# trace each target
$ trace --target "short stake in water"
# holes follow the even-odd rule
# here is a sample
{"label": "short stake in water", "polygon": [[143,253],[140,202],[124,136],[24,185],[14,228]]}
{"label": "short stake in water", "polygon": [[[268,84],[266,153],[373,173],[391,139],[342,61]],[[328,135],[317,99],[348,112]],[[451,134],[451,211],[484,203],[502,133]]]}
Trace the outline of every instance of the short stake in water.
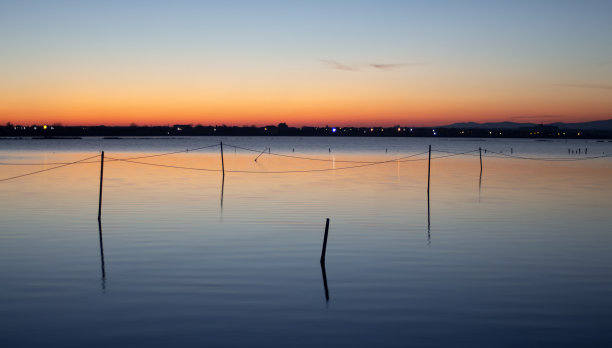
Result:
{"label": "short stake in water", "polygon": [[321,256],[320,262],[323,266],[325,263],[326,250],[328,234],[329,224],[329,218],[326,219],[326,224],[325,229],[324,238]]}
{"label": "short stake in water", "polygon": [[103,179],[103,175],[104,155],[104,151],[102,151],[101,154],[101,164],[100,179],[99,198],[99,202],[98,221],[102,220],[101,219],[101,209],[102,199]]}

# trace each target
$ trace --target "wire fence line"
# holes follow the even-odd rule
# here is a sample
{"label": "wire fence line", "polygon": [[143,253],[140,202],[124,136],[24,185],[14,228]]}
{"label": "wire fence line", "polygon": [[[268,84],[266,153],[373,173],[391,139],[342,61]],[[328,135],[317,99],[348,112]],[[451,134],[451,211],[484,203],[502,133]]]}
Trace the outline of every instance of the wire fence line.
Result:
{"label": "wire fence line", "polygon": [[[427,151],[416,154],[383,161],[371,162],[367,162],[351,166],[331,168],[300,170],[265,171],[237,170],[226,170],[223,172],[233,173],[264,174],[277,174],[300,173],[320,172],[340,170],[350,169],[396,162],[420,161],[427,160],[427,158],[415,159],[409,159],[414,157],[423,155],[427,153]],[[224,171],[221,169],[215,169],[191,167],[168,165],[135,161],[126,159],[120,159],[112,158],[115,160],[137,164],[161,167],[181,169],[200,171],[218,172],[222,172]]]}
{"label": "wire fence line", "polygon": [[[545,161],[582,161],[596,159],[607,158],[612,157],[612,155],[587,156],[583,157],[534,157],[520,156],[498,152],[496,152],[483,148],[484,153],[482,153],[482,157],[497,158],[501,158],[520,159],[524,160]],[[458,154],[455,152],[447,151],[438,149],[434,150],[437,152],[452,154]],[[478,157],[480,154],[462,153],[465,155]],[[479,150],[477,148],[476,152]]]}
{"label": "wire fence line", "polygon": [[[124,160],[140,159],[147,158],[158,157],[176,154],[192,152],[208,148],[218,147],[220,144],[211,145],[195,148],[188,149],[169,152],[157,154],[138,156],[134,157],[130,157],[123,159],[111,159],[111,161]],[[26,166],[54,165],[73,164],[73,162],[42,162],[32,163],[10,162],[0,162],[0,165]],[[81,163],[97,163],[97,161],[86,161]]]}
{"label": "wire fence line", "polygon": [[[282,174],[323,172],[345,170],[380,165],[395,162],[399,163],[432,160],[464,155],[485,157],[542,161],[580,161],[612,157],[612,155],[605,155],[585,157],[531,157],[493,152],[479,148],[461,152],[456,152],[439,149],[431,149],[432,152],[442,153],[442,155],[427,157],[418,157],[430,153],[428,151],[381,161],[364,161],[342,160],[290,155],[268,151],[268,155],[299,160],[354,164],[352,165],[329,168],[264,171],[246,170],[229,170],[182,166],[159,163],[143,162],[139,160],[150,158],[154,158],[185,153],[222,146],[222,142],[209,145],[170,152],[122,158],[114,157],[105,157],[108,162],[121,162],[148,166],[206,172],[220,172],[254,174]],[[3,182],[52,170],[72,165],[100,162],[91,160],[101,156],[97,154],[77,161],[69,162],[23,163],[0,162],[0,165],[15,166],[56,165],[54,167],[1,179],[0,182]],[[231,144],[224,145],[249,152],[257,153],[261,155],[266,153],[260,150]],[[485,150],[483,155],[481,150]]]}
{"label": "wire fence line", "polygon": [[487,157],[500,158],[507,158],[527,160],[542,161],[572,162],[573,161],[582,161],[596,159],[607,158],[612,157],[612,155],[589,156],[587,157],[534,157],[518,156],[509,154],[499,153],[494,153],[490,155],[487,154]]}
{"label": "wire fence line", "polygon": [[96,155],[79,160],[78,161],[70,162],[53,167],[40,170],[23,174],[11,177],[0,179],[0,182],[2,182],[27,176],[28,176],[45,172],[53,170],[72,165],[82,163],[91,159],[102,156],[98,154]]}

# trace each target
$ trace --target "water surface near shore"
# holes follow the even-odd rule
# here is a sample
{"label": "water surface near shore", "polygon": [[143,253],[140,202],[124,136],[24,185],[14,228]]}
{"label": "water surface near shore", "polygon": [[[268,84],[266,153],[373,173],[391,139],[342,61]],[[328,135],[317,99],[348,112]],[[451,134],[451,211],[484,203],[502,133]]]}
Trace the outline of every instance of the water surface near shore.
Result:
{"label": "water surface near shore", "polygon": [[[430,346],[604,346],[612,343],[612,237],[610,232],[612,200],[612,159],[582,159],[612,152],[612,144],[590,140],[539,142],[525,138],[516,140],[368,138],[193,138],[155,139],[0,140],[0,162],[45,163],[41,166],[0,165],[1,179],[86,158],[105,150],[102,224],[97,223],[100,164],[98,159],[0,183],[0,222],[0,345],[14,347],[49,345],[74,346],[171,346]],[[221,172],[219,147],[135,160],[141,164],[115,160],[212,145],[224,141],[225,178]],[[325,219],[331,218],[324,274],[319,263]],[[277,156],[246,151],[231,145],[317,159],[309,160]],[[427,148],[433,147],[429,209],[427,195]],[[499,157],[500,154],[545,159],[576,158],[572,162]],[[477,147],[486,148],[481,178]],[[440,157],[470,151],[462,156]]]}

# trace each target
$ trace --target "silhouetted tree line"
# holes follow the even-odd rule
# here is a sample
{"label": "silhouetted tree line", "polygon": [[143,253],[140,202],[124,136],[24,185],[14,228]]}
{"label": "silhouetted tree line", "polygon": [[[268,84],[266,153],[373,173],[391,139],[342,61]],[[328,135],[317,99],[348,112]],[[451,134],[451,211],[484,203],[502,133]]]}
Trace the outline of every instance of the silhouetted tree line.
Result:
{"label": "silhouetted tree line", "polygon": [[516,138],[612,138],[612,130],[588,130],[560,129],[554,126],[547,126],[543,125],[534,127],[511,129],[482,129],[478,128],[468,129],[453,128],[409,127],[396,126],[392,127],[312,127],[306,126],[299,128],[289,126],[285,123],[261,127],[251,126],[230,126],[222,125],[218,126],[186,125],[162,126],[65,126],[57,124],[53,125],[33,125],[25,126],[8,123],[4,126],[0,126],[0,137],[22,137],[47,138],[95,136],[110,137],[189,136],[314,136],[387,137],[441,137]]}

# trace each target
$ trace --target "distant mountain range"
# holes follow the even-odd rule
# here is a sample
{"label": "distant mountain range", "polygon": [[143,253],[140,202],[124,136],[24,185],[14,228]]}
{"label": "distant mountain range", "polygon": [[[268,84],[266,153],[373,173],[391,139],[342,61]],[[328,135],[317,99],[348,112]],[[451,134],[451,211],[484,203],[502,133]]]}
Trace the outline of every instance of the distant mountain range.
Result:
{"label": "distant mountain range", "polygon": [[[440,127],[443,128],[478,129],[507,129],[530,128],[539,126],[542,124],[530,123],[504,122],[491,122],[485,123],[465,122],[463,123],[456,123]],[[587,122],[573,123],[565,123],[559,122],[547,124],[543,126],[554,126],[560,129],[577,130],[612,130],[612,119],[604,120]]]}

